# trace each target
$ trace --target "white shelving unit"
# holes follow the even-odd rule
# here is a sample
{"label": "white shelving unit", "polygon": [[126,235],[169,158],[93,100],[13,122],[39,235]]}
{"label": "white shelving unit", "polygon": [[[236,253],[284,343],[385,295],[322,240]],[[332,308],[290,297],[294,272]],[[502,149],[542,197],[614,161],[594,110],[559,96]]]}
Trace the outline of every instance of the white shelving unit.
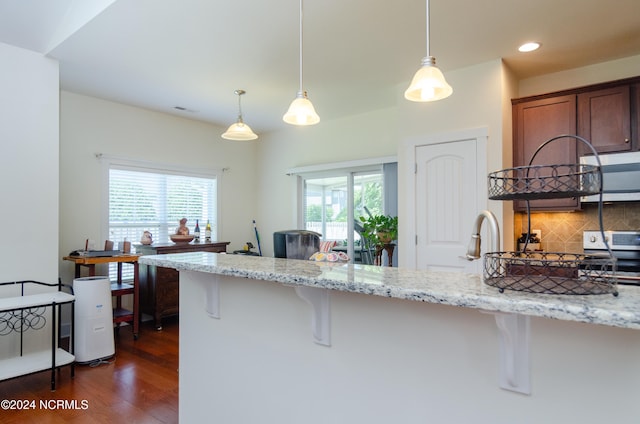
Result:
{"label": "white shelving unit", "polygon": [[[20,286],[20,296],[0,298],[0,337],[15,333],[20,333],[20,355],[0,360],[0,381],[51,369],[51,391],[55,390],[56,381],[55,376],[55,369],[67,365],[71,365],[71,376],[74,377],[74,370],[75,358],[73,354],[73,344],[74,340],[73,319],[75,298],[73,294],[62,292],[62,283],[53,284],[31,281],[21,281],[17,282],[0,283],[0,288],[12,285]],[[50,317],[51,344],[49,349],[35,352],[23,352],[24,342],[24,336],[27,331],[37,331],[45,327],[47,316]],[[72,325],[69,351],[59,347],[59,327],[61,306],[65,304],[71,304]],[[56,291],[26,295],[24,287],[29,285],[36,285],[56,288]]]}

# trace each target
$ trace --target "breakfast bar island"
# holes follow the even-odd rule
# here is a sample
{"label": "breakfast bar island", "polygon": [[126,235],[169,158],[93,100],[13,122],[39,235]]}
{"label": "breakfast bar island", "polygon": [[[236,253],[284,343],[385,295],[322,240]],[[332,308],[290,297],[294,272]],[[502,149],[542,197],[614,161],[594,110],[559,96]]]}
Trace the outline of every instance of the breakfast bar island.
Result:
{"label": "breakfast bar island", "polygon": [[478,275],[201,252],[139,257],[142,264],[173,268],[180,272],[180,345],[179,394],[180,422],[255,423],[541,423],[570,422],[597,423],[608,421],[636,423],[640,413],[640,287],[619,286],[619,295],[563,296],[504,291],[484,284]]}

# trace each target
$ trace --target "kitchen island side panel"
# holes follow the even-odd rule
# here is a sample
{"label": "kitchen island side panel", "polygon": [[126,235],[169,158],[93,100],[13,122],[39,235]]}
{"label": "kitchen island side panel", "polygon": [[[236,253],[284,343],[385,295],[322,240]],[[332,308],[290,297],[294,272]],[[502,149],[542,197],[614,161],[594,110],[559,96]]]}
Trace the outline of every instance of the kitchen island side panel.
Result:
{"label": "kitchen island side panel", "polygon": [[[335,291],[330,291],[331,347],[313,343],[311,328],[311,310],[308,304],[296,295],[294,288],[278,283],[189,271],[180,271],[180,422],[341,423],[426,423],[476,422],[481,423],[544,423],[567,422],[600,423],[604,421],[634,422],[640,414],[640,360],[640,332],[634,330],[532,317],[532,393],[530,397],[498,388],[498,334],[493,315],[471,309]],[[205,310],[206,289],[215,279],[219,281],[219,319],[209,317]]]}

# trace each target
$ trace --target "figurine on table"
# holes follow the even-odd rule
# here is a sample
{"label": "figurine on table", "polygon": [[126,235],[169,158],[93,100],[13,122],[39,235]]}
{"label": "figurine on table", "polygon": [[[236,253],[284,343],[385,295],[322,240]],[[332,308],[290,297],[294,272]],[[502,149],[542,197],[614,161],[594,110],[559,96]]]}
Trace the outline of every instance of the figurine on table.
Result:
{"label": "figurine on table", "polygon": [[179,222],[180,225],[179,226],[176,230],[176,234],[179,235],[189,235],[189,228],[186,226],[187,220],[186,218],[182,218]]}
{"label": "figurine on table", "polygon": [[151,245],[153,242],[152,237],[152,233],[148,231],[144,231],[140,241],[141,244],[146,245]]}

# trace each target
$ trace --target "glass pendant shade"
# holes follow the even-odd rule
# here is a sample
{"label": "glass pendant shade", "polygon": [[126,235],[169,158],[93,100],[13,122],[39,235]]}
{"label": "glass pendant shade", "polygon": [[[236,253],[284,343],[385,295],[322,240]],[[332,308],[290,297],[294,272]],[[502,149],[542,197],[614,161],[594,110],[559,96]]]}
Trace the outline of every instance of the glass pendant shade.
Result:
{"label": "glass pendant shade", "polygon": [[426,56],[422,59],[421,68],[417,71],[404,95],[407,100],[418,102],[427,102],[440,100],[450,96],[453,92],[452,88],[446,81],[442,72],[436,66],[436,62],[434,57],[430,55],[429,36],[429,26],[430,22],[429,13],[429,0],[426,0]]}
{"label": "glass pendant shade", "polygon": [[296,97],[292,102],[289,108],[283,117],[283,121],[289,124],[296,125],[312,125],[317,124],[320,120],[320,118],[316,112],[311,102],[308,98],[306,92],[298,92]]}
{"label": "glass pendant shade", "polygon": [[222,138],[230,140],[246,141],[250,140],[254,140],[259,137],[252,131],[250,127],[240,120],[233,124],[228,128],[226,132],[221,135]]}
{"label": "glass pendant shade", "polygon": [[422,61],[422,67],[416,73],[413,78],[409,87],[404,94],[407,100],[418,102],[425,102],[441,100],[451,95],[453,91],[452,87],[446,81],[443,74],[435,65],[435,59],[432,57],[425,57]]}
{"label": "glass pendant shade", "polygon": [[233,124],[228,128],[226,132],[221,135],[222,138],[229,140],[245,141],[250,140],[254,140],[259,137],[253,132],[249,126],[244,123],[242,117],[241,100],[241,96],[247,93],[243,90],[238,89],[233,92],[238,96],[238,117],[237,122]]}
{"label": "glass pendant shade", "polygon": [[287,111],[283,117],[283,121],[289,124],[301,126],[317,124],[320,120],[319,115],[317,114],[313,105],[307,96],[307,92],[303,90],[303,1],[300,0],[299,15],[299,90],[295,98],[290,105]]}

